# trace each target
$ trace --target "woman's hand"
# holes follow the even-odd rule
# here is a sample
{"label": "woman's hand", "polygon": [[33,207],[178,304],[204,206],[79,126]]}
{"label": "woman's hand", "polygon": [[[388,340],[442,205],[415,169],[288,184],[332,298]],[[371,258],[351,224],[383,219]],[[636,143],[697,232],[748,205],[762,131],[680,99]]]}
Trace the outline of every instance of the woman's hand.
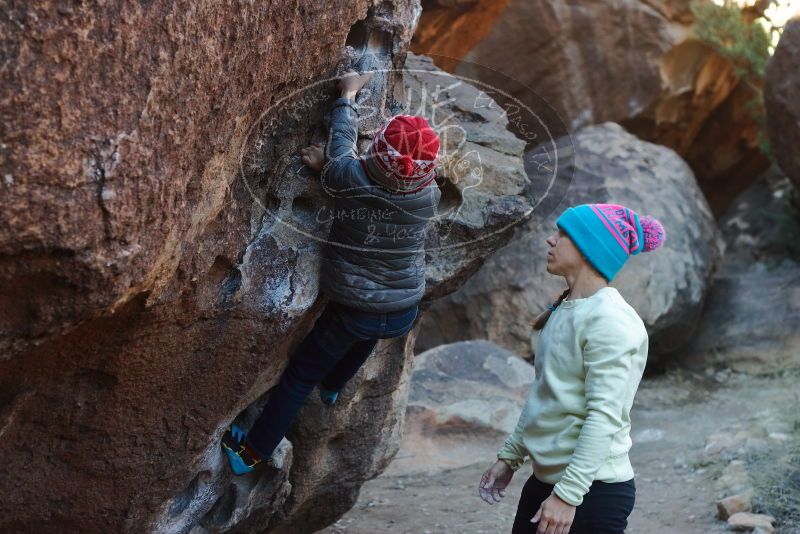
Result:
{"label": "woman's hand", "polygon": [[483,474],[479,486],[479,496],[485,501],[491,505],[501,500],[505,495],[505,490],[508,484],[512,479],[514,472],[505,462],[499,460]]}
{"label": "woman's hand", "polygon": [[360,75],[356,71],[350,70],[345,73],[342,78],[339,79],[338,86],[341,92],[341,97],[354,98],[359,90],[370,80],[374,73],[370,72]]}
{"label": "woman's hand", "polygon": [[568,534],[575,516],[576,507],[565,502],[554,493],[542,502],[538,511],[531,520],[531,523],[538,523],[537,534]]}

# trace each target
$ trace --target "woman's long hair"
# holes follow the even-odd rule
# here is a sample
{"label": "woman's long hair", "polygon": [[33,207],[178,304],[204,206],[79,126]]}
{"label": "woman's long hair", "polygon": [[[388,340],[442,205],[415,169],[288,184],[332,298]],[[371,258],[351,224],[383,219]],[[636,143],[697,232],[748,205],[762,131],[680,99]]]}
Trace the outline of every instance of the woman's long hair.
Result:
{"label": "woman's long hair", "polygon": [[531,322],[531,326],[533,329],[538,331],[543,329],[553,311],[559,306],[568,295],[571,289],[567,288],[556,300],[553,304],[548,307],[548,309],[541,313]]}

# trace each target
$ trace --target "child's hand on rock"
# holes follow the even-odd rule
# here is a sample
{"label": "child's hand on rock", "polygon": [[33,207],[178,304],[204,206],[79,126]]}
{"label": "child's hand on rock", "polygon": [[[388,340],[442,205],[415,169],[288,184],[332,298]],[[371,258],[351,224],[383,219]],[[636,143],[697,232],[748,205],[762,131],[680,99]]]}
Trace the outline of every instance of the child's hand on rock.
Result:
{"label": "child's hand on rock", "polygon": [[345,73],[338,83],[338,86],[341,92],[341,97],[354,98],[359,90],[370,80],[374,73],[370,71],[360,75],[355,71],[351,70]]}
{"label": "child's hand on rock", "polygon": [[301,160],[304,164],[316,172],[320,172],[324,164],[325,159],[323,147],[321,143],[315,143],[300,150]]}

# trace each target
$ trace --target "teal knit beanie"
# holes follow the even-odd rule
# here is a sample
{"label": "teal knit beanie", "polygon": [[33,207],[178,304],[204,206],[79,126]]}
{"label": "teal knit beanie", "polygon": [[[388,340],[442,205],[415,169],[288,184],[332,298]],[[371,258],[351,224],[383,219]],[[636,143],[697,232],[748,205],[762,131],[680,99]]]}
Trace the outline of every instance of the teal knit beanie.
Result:
{"label": "teal knit beanie", "polygon": [[585,204],[569,208],[556,220],[556,225],[566,233],[584,256],[595,269],[610,282],[616,275],[631,255],[654,250],[662,245],[665,240],[665,232],[661,222],[651,217],[641,217],[633,211],[623,206],[614,204]]}

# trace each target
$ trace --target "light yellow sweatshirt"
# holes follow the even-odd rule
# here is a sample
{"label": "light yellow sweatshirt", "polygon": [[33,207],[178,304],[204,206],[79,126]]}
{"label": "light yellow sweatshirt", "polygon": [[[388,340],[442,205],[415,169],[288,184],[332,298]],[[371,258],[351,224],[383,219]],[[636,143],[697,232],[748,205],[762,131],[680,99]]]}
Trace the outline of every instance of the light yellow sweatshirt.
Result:
{"label": "light yellow sweatshirt", "polygon": [[506,440],[497,457],[517,470],[527,454],[531,456],[535,476],[543,482],[555,485],[554,492],[566,502],[576,506],[581,504],[593,481],[620,482],[630,480],[634,475],[628,454],[631,445],[630,432],[630,409],[644,370],[648,351],[648,336],[642,320],[614,287],[604,287],[589,297],[563,301],[552,314],[538,337],[535,354],[535,380],[514,432]]}

